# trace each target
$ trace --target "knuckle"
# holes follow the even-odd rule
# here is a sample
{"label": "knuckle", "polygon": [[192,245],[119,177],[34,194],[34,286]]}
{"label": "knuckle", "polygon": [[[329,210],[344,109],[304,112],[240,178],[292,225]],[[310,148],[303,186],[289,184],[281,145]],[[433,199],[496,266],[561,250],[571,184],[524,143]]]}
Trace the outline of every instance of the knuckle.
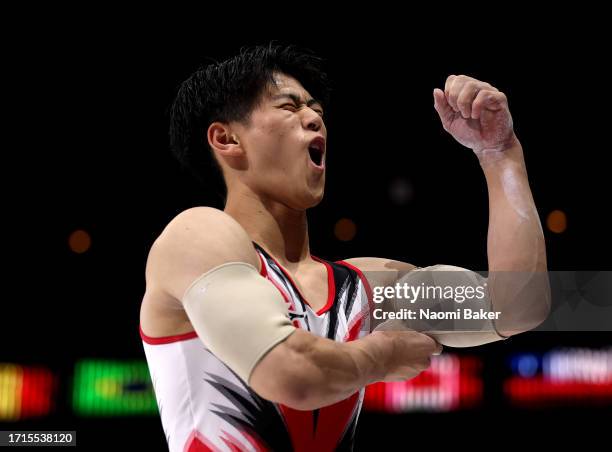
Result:
{"label": "knuckle", "polygon": [[465,107],[468,107],[472,104],[466,96],[460,96],[457,101],[458,105]]}
{"label": "knuckle", "polygon": [[485,89],[480,91],[479,92],[475,98],[475,102],[481,102],[492,92],[490,91]]}
{"label": "knuckle", "polygon": [[435,350],[436,346],[436,343],[434,339],[422,333],[420,339],[422,340],[422,344],[428,353],[429,353],[430,350]]}

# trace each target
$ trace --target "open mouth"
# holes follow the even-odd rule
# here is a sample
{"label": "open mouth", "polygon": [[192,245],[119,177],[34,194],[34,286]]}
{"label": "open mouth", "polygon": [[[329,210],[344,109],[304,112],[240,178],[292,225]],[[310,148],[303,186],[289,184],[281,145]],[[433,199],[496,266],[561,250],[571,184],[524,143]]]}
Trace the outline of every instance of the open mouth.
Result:
{"label": "open mouth", "polygon": [[325,146],[325,140],[322,138],[315,138],[310,144],[308,148],[309,154],[311,160],[316,166],[321,167],[323,163],[323,158]]}
{"label": "open mouth", "polygon": [[318,149],[313,147],[309,147],[309,154],[311,159],[315,165],[320,166],[321,166],[322,162],[323,153],[322,151]]}

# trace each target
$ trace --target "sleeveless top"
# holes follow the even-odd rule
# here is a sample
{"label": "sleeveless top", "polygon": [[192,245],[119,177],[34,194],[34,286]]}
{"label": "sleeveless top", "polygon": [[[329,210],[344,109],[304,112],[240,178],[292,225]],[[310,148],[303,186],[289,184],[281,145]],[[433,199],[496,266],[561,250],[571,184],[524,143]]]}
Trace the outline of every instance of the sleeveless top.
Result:
{"label": "sleeveless top", "polygon": [[[364,389],[337,403],[315,410],[301,411],[263,399],[211,352],[194,332],[168,337],[149,337],[139,329],[168,446],[171,452],[198,451],[260,451],[264,450],[285,451],[313,451],[352,450],[356,425],[363,401]],[[260,246],[253,242],[261,262],[260,274],[271,282],[279,291],[288,305],[289,316],[294,326],[308,331],[318,336],[345,342],[357,339],[368,333],[368,311],[372,299],[369,284],[359,269],[343,261],[331,262],[312,256],[313,259],[324,264],[327,270],[328,296],[326,305],[317,311],[313,310],[296,287],[288,273]]]}

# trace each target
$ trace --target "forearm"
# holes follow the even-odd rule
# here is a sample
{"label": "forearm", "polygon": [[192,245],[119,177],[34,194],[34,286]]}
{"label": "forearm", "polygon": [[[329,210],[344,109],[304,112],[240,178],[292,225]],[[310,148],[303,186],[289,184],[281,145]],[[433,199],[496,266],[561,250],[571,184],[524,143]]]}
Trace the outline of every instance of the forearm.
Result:
{"label": "forearm", "polygon": [[539,217],[530,189],[521,145],[517,140],[505,151],[479,155],[479,160],[487,182],[489,197],[489,224],[487,244],[489,271],[489,288],[494,309],[502,313],[502,321],[497,324],[508,335],[527,330],[535,326],[545,318],[549,304],[549,293],[544,236]]}
{"label": "forearm", "polygon": [[261,396],[270,400],[286,404],[299,409],[315,409],[335,403],[348,397],[370,383],[383,380],[392,351],[391,339],[380,333],[369,335],[362,339],[346,343],[336,342],[329,339],[318,337],[301,330],[297,330],[268,354],[253,373],[250,384]]}
{"label": "forearm", "polygon": [[521,145],[518,141],[503,153],[485,154],[478,157],[486,179],[489,197],[489,223],[487,249],[488,255],[489,271],[546,271],[546,258],[543,232],[540,221],[530,189]]}

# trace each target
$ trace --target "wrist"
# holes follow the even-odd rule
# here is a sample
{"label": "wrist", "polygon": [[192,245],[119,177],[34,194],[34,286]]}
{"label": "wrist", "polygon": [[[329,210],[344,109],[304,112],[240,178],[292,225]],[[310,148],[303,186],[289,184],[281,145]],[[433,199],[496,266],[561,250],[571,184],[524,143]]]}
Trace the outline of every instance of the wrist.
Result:
{"label": "wrist", "polygon": [[358,341],[355,341],[361,343],[360,351],[362,352],[362,356],[367,364],[362,375],[367,380],[366,384],[370,384],[376,382],[384,380],[389,370],[389,350],[392,346],[392,339],[382,331],[375,331]]}
{"label": "wrist", "polygon": [[476,155],[481,166],[485,170],[490,167],[511,162],[524,164],[522,147],[514,132],[509,139],[500,145],[493,148],[485,148],[478,150],[474,150],[475,155]]}

